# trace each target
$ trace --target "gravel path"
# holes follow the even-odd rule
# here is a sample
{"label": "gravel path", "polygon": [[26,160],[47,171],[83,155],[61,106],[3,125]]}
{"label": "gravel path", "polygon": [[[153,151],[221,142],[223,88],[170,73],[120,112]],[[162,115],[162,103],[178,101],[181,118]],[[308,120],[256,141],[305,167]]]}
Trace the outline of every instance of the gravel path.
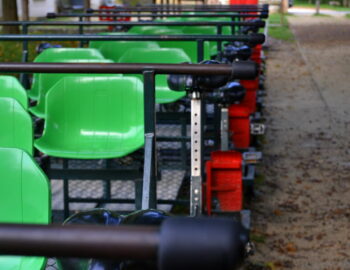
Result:
{"label": "gravel path", "polygon": [[252,257],[249,269],[289,269],[350,270],[350,116],[350,19],[340,18],[312,17],[289,17],[291,27],[296,37],[296,42],[289,43],[273,40],[268,53],[266,113],[268,128],[264,156],[263,172],[265,176],[264,184],[257,186],[257,195],[253,204],[253,237],[256,241],[257,250],[256,255]]}

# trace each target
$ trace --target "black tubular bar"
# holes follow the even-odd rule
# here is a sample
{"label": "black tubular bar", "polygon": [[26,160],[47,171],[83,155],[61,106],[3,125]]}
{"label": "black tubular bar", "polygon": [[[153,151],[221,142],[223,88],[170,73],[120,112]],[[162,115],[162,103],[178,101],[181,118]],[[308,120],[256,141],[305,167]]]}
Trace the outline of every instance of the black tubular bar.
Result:
{"label": "black tubular bar", "polygon": [[120,6],[113,9],[87,9],[85,13],[106,12],[118,12],[122,11],[135,12],[141,11],[156,12],[175,12],[173,11],[180,12],[218,12],[223,11],[221,12],[230,11],[247,12],[264,11],[268,11],[269,6],[267,3],[262,5],[199,5],[201,6],[195,5],[147,5],[131,7],[129,6]]}
{"label": "black tubular bar", "polygon": [[145,36],[139,35],[0,35],[0,40],[3,41],[116,41],[120,40],[127,41],[195,41],[199,40],[208,41],[237,41],[246,42],[254,44],[262,44],[265,40],[264,34],[257,33],[259,34],[241,35],[223,35],[219,36],[211,35],[143,35]]}
{"label": "black tubular bar", "polygon": [[[155,127],[156,119],[155,96],[155,74],[180,74],[203,75],[227,75],[233,78],[241,79],[254,78],[257,74],[257,70],[256,65],[251,62],[235,62],[231,65],[215,65],[215,69],[211,65],[195,64],[125,64],[99,63],[95,64],[91,63],[0,63],[0,72],[40,73],[91,73],[114,74],[118,73],[127,74],[143,74],[144,80],[144,111],[145,143],[144,168],[142,195],[142,209],[155,208],[157,200],[156,195],[157,170],[156,165],[156,138]],[[66,203],[65,209],[67,217],[69,207]],[[68,203],[67,197],[64,202]],[[68,179],[66,185],[68,189]]]}
{"label": "black tubular bar", "polygon": [[60,225],[30,225],[8,224],[0,224],[0,254],[54,257],[69,257],[92,258],[111,259],[115,260],[122,259],[136,259],[134,260],[156,259],[160,240],[159,229],[155,227],[131,226],[113,226],[109,227],[105,226],[93,226],[85,225],[81,226],[75,225],[64,226]]}
{"label": "black tubular bar", "polygon": [[91,22],[83,21],[51,21],[47,22],[43,21],[0,21],[0,25],[9,25],[30,26],[92,26],[152,26],[219,26],[252,26],[265,27],[265,22],[261,20],[259,21],[240,21],[226,22],[220,21],[198,22],[164,22],[156,21],[134,22],[129,22],[107,21],[95,21]]}
{"label": "black tubular bar", "polygon": [[78,17],[84,18],[101,17],[108,17],[112,18],[127,17],[143,18],[147,17],[149,18],[166,17],[177,17],[182,18],[203,17],[226,18],[263,18],[268,18],[268,12],[263,12],[260,14],[244,14],[236,13],[214,14],[160,14],[140,14],[142,13],[135,14],[129,13],[107,14],[89,14],[85,13],[69,14],[64,14],[48,13],[47,18],[51,19],[55,18]]}
{"label": "black tubular bar", "polygon": [[212,65],[194,64],[150,64],[144,63],[140,64],[134,63],[0,63],[0,72],[38,73],[76,73],[105,74],[141,74],[145,71],[152,71],[156,74],[179,74],[202,75],[202,76],[209,75],[227,75],[237,79],[246,79],[250,78],[253,79],[256,75],[256,70],[251,69],[248,71],[242,71],[242,68],[251,68],[252,62],[235,62],[231,65],[221,64],[216,64],[214,69]]}

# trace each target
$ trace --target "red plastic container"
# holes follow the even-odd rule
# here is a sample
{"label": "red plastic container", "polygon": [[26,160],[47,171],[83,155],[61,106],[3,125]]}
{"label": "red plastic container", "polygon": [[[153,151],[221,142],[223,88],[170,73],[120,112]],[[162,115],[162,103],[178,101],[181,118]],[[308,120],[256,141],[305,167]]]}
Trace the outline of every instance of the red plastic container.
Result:
{"label": "red plastic container", "polygon": [[240,148],[248,148],[250,145],[250,111],[248,107],[247,106],[234,104],[229,107],[229,129],[231,134],[231,140],[235,147]]}
{"label": "red plastic container", "polygon": [[242,154],[235,151],[216,151],[211,153],[211,160],[206,163],[206,172],[207,176],[206,183],[206,206],[208,215],[212,215],[212,201],[215,197],[218,200],[221,211],[228,211],[230,212],[241,211],[243,206],[243,196],[242,163]]}
{"label": "red plastic container", "polygon": [[254,80],[241,80],[240,82],[243,87],[245,87],[246,91],[246,94],[244,98],[241,103],[241,105],[247,106],[249,108],[250,114],[254,114],[255,113],[257,108],[256,107],[257,91],[259,87],[259,78],[258,78]]}

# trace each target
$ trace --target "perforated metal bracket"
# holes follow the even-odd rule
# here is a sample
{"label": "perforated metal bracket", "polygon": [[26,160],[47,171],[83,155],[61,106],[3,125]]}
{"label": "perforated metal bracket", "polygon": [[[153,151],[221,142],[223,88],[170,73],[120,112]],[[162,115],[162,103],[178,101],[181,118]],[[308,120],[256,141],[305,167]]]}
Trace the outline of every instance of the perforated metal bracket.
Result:
{"label": "perforated metal bracket", "polygon": [[221,108],[221,114],[220,127],[221,145],[221,150],[223,151],[227,151],[229,148],[229,121],[228,108]]}
{"label": "perforated metal bracket", "polygon": [[261,135],[265,134],[266,127],[265,124],[259,123],[251,123],[250,126],[250,133],[253,135]]}
{"label": "perforated metal bracket", "polygon": [[199,92],[192,92],[191,95],[191,177],[190,200],[190,215],[195,216],[200,215],[202,211],[202,106],[201,97]]}

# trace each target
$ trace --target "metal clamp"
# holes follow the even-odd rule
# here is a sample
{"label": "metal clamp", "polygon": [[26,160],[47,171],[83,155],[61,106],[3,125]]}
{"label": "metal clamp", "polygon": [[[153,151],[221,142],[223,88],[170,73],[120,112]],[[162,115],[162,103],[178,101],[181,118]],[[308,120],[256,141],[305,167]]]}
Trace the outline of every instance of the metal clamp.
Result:
{"label": "metal clamp", "polygon": [[244,159],[245,164],[255,164],[259,162],[262,158],[262,152],[254,151],[250,151],[248,152],[244,152],[242,156],[243,156],[243,161]]}
{"label": "metal clamp", "polygon": [[250,126],[250,131],[251,135],[261,135],[265,134],[266,126],[265,124],[259,123],[251,123]]}

